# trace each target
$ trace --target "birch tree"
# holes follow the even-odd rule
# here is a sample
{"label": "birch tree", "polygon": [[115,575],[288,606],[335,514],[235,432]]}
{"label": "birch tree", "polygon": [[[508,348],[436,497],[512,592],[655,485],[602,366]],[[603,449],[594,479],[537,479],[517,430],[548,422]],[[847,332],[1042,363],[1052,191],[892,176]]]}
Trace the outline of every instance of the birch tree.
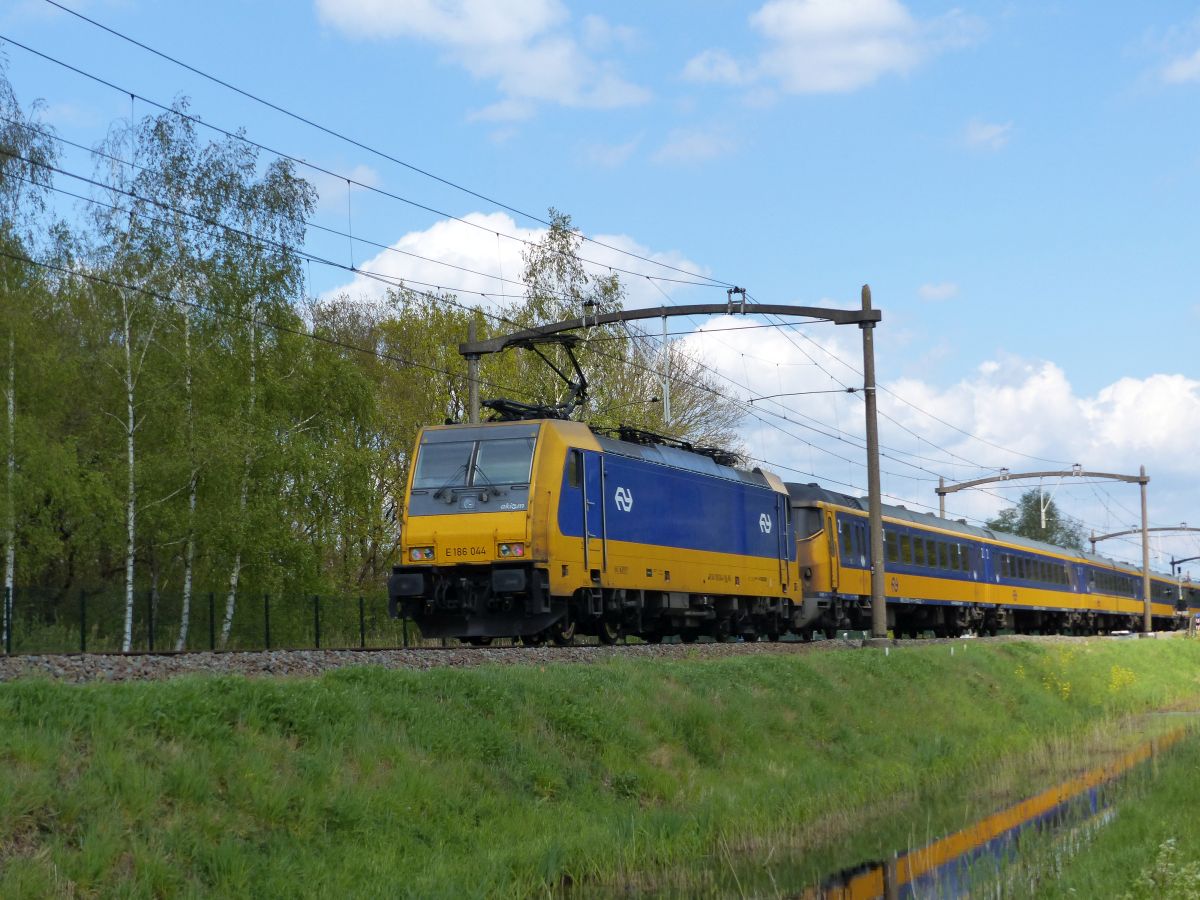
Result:
{"label": "birch tree", "polygon": [[30,277],[29,268],[20,260],[34,255],[36,242],[34,229],[45,211],[45,198],[50,179],[49,167],[57,157],[52,132],[40,122],[36,105],[27,114],[15,97],[0,59],[0,236],[0,251],[6,255],[0,259],[0,304],[5,341],[4,416],[4,466],[5,480],[3,514],[3,605],[0,609],[0,645],[5,645],[15,587],[16,552],[17,434],[17,334],[22,320],[28,318],[30,311],[21,301],[21,289]]}
{"label": "birch tree", "polygon": [[257,453],[279,435],[264,434],[259,421],[260,364],[263,350],[275,336],[262,326],[280,318],[297,321],[292,303],[300,299],[303,277],[295,248],[303,242],[305,218],[312,211],[316,197],[310,185],[297,177],[289,161],[277,160],[268,165],[261,179],[246,179],[238,196],[241,234],[230,237],[228,261],[238,275],[247,333],[247,356],[245,410],[242,432],[242,457],[236,509],[237,520],[220,641],[223,647],[229,643],[246,552],[253,469]]}

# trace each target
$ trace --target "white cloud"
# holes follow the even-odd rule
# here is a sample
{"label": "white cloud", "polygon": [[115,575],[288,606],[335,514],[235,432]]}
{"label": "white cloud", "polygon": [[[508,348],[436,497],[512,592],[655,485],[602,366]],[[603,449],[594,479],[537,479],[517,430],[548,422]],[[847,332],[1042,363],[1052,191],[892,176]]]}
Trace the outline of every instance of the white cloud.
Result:
{"label": "white cloud", "polygon": [[633,154],[641,142],[641,137],[635,137],[629,141],[619,144],[592,144],[583,148],[582,153],[584,159],[593,165],[604,168],[615,168],[625,163]]}
{"label": "white cloud", "polygon": [[612,25],[599,15],[589,14],[582,19],[582,29],[584,45],[590,50],[596,52],[602,52],[616,46],[630,47],[635,45],[638,40],[637,30],[627,26]]}
{"label": "white cloud", "polygon": [[[376,188],[381,186],[382,180],[378,171],[364,164],[357,164],[347,172],[345,178],[314,171],[306,174],[305,178],[314,186],[318,194],[317,209],[323,212],[337,211],[344,213],[347,208],[347,192],[354,194],[368,188]],[[340,170],[337,165],[327,167],[333,170]],[[351,179],[349,185],[346,178]]]}
{"label": "white cloud", "polygon": [[[474,113],[472,117],[488,120],[517,120],[530,117],[539,103],[557,103],[565,106],[603,109],[639,104],[649,99],[649,91],[622,78],[613,60],[596,60],[570,33],[570,14],[559,0],[329,0],[315,0],[320,19],[351,36],[364,39],[418,39],[441,46],[449,60],[461,66],[477,78],[494,82],[503,96],[500,101]],[[587,16],[582,23],[582,41],[597,50],[631,41],[632,30],[611,25],[598,16]]]}
{"label": "white cloud", "polygon": [[720,49],[708,49],[689,60],[684,69],[683,76],[688,81],[736,84],[744,84],[748,79],[748,75],[743,71],[742,67],[727,51]]}
{"label": "white cloud", "polygon": [[1012,135],[1013,125],[1012,121],[1005,123],[990,123],[972,119],[965,127],[963,137],[964,143],[969,147],[996,151],[1006,146]]}
{"label": "white cloud", "polygon": [[958,296],[960,291],[960,286],[956,282],[923,283],[918,289],[919,296],[923,299],[931,301],[942,301],[952,299]]}
{"label": "white cloud", "polygon": [[919,22],[899,0],[770,0],[750,16],[750,25],[764,38],[765,46],[757,58],[747,62],[737,60],[723,49],[713,48],[703,51],[686,63],[683,74],[687,80],[741,85],[767,82],[793,94],[855,91],[889,74],[906,74],[934,53],[968,44],[980,31],[975,20],[956,11],[936,19]]}
{"label": "white cloud", "polygon": [[1176,84],[1200,81],[1200,49],[1190,55],[1173,60],[1162,69],[1162,79],[1169,84]]}
{"label": "white cloud", "polygon": [[676,130],[671,132],[663,146],[658,149],[652,157],[655,162],[664,163],[699,163],[731,153],[737,144],[725,134],[700,130]]}
{"label": "white cloud", "polygon": [[[473,212],[463,217],[466,223],[452,220],[439,221],[427,229],[406,234],[376,256],[359,264],[359,269],[393,280],[404,280],[416,290],[439,290],[460,293],[462,303],[492,307],[516,302],[523,293],[522,278],[526,245],[520,241],[536,242],[544,236],[545,228],[520,228],[508,214]],[[626,235],[596,235],[592,238],[608,247],[586,242],[580,251],[590,273],[607,275],[609,267],[674,275],[628,255],[629,253],[705,275],[706,269],[675,251],[654,251]],[[626,306],[630,308],[660,305],[678,287],[664,282],[659,292],[646,279],[621,276],[627,290]],[[374,300],[384,296],[388,285],[366,275],[356,275],[352,281],[325,293],[327,299],[344,293],[356,298]]]}

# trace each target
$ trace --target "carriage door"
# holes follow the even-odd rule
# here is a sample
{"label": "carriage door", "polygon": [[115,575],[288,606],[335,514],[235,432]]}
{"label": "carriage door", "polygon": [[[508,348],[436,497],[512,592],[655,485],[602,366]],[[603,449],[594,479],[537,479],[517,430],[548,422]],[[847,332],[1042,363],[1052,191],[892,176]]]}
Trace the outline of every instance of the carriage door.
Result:
{"label": "carriage door", "polygon": [[830,563],[830,589],[835,593],[838,589],[840,577],[840,550],[838,546],[838,536],[834,512],[826,510],[825,515],[825,529],[828,545],[828,556]]}
{"label": "carriage door", "polygon": [[788,497],[775,494],[776,507],[775,514],[777,538],[777,554],[779,558],[779,574],[781,587],[788,582],[787,560],[788,556],[788,540],[792,539],[791,528],[789,527],[790,505]]}
{"label": "carriage door", "polygon": [[591,451],[581,451],[582,473],[582,489],[584,545],[584,566],[587,571],[605,571],[607,567],[606,486],[605,460],[602,455]]}

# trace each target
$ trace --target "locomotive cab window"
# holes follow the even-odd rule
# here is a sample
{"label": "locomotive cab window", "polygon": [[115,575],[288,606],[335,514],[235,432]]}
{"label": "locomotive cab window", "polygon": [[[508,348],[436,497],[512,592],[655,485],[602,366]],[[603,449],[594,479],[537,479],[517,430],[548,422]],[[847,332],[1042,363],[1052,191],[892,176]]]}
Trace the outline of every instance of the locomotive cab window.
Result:
{"label": "locomotive cab window", "polygon": [[529,483],[534,449],[534,438],[518,438],[514,439],[486,440],[478,442],[472,483],[476,485],[512,485]]}
{"label": "locomotive cab window", "polygon": [[419,449],[413,481],[413,490],[440,490],[449,488],[527,485],[530,480],[533,456],[536,441],[535,437],[497,438],[469,441],[423,441]]}
{"label": "locomotive cab window", "polygon": [[413,484],[413,489],[433,489],[467,485],[471,457],[475,446],[474,441],[422,444],[419,452]]}

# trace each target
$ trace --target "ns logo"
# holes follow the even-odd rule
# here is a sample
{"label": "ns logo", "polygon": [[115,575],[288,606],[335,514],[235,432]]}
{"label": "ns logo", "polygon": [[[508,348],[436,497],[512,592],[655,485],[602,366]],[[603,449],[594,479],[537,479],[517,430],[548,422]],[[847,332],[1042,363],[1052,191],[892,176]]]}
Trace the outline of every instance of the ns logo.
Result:
{"label": "ns logo", "polygon": [[762,513],[759,518],[759,523],[760,531],[765,534],[770,534],[772,530],[772,521],[770,515],[766,513]]}
{"label": "ns logo", "polygon": [[623,486],[621,486],[616,489],[614,496],[614,502],[617,508],[624,512],[631,512],[633,505],[633,496],[632,491]]}

